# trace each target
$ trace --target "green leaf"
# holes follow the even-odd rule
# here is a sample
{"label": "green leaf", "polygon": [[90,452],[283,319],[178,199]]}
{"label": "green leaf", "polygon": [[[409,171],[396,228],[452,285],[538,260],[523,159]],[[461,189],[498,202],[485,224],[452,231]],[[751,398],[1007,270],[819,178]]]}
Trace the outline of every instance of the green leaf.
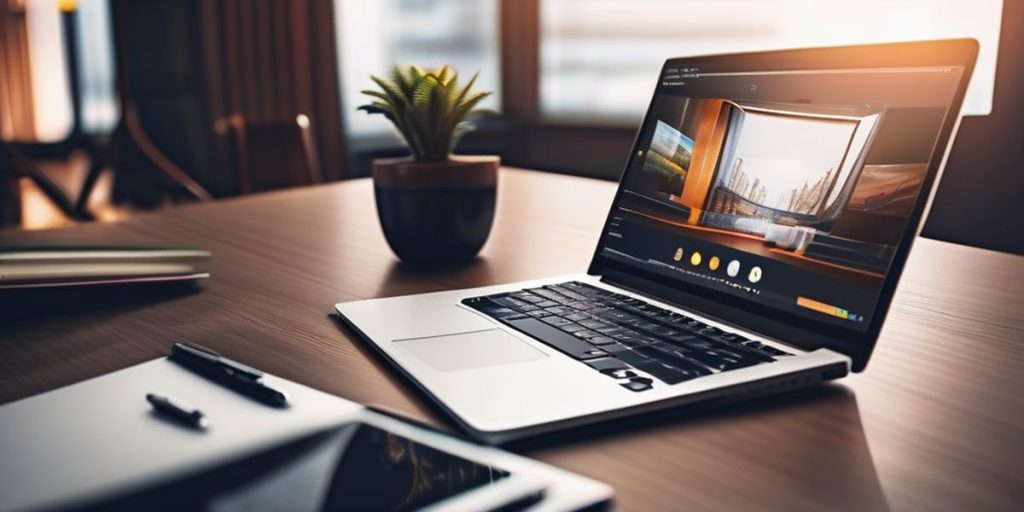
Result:
{"label": "green leaf", "polygon": [[469,93],[478,78],[479,72],[475,72],[468,83],[462,89],[459,93],[457,98],[454,102],[456,106],[462,103]]}
{"label": "green leaf", "polygon": [[439,82],[443,84],[447,83],[450,78],[451,68],[446,63],[439,71],[436,76]]}
{"label": "green leaf", "polygon": [[372,98],[372,103],[358,107],[367,113],[383,115],[392,122],[417,161],[445,161],[461,136],[474,126],[465,119],[482,112],[473,108],[492,93],[472,91],[478,77],[476,72],[464,86],[460,85],[457,71],[449,65],[428,72],[414,66],[394,66],[389,70],[388,79],[377,76],[370,77],[380,90],[363,89],[362,93]]}
{"label": "green leaf", "polygon": [[390,102],[395,107],[396,111],[400,111],[404,110],[408,102],[405,96],[398,87],[382,78],[371,74],[371,79],[375,82],[388,97]]}
{"label": "green leaf", "polygon": [[364,90],[360,92],[365,95],[371,96],[379,99],[386,103],[390,106],[393,106],[393,101],[392,103],[391,97],[386,94],[379,91],[371,90]]}
{"label": "green leaf", "polygon": [[479,92],[471,95],[456,107],[455,117],[458,121],[462,121],[477,104],[485,98],[491,95],[491,92]]}
{"label": "green leaf", "polygon": [[406,72],[401,66],[394,66],[390,73],[391,82],[396,85],[405,97],[409,96],[412,89],[410,77],[407,77]]}

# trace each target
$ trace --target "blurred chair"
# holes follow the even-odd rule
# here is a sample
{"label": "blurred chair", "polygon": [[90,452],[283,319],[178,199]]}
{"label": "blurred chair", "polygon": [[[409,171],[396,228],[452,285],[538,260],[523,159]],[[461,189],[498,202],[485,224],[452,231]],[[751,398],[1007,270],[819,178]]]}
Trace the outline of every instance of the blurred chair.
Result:
{"label": "blurred chair", "polygon": [[[132,143],[168,177],[177,178],[197,198],[218,197],[342,178],[345,158],[342,141],[332,0],[262,0],[257,2],[230,0],[205,0],[197,3],[178,0],[110,0],[124,117],[120,127],[120,140]],[[141,188],[146,183],[128,183],[121,174],[122,191]],[[139,175],[129,167],[129,178]],[[303,115],[315,112],[315,119]]]}
{"label": "blurred chair", "polygon": [[[67,194],[31,161],[25,155],[22,148],[39,144],[36,129],[36,115],[33,111],[33,90],[26,11],[24,3],[0,0],[0,226],[20,224],[20,178],[28,178],[57,209],[72,219],[81,220],[92,219],[89,215],[76,212],[74,204]],[[77,124],[72,131],[72,135],[77,134]]]}
{"label": "blurred chair", "polygon": [[63,213],[74,220],[91,220],[91,216],[79,214],[74,208],[74,204],[59,186],[22,154],[16,145],[9,141],[0,140],[0,227],[7,225],[17,225],[20,221],[20,194],[18,178],[27,178],[35,184],[49,201]]}
{"label": "blurred chair", "polygon": [[141,172],[138,159],[130,165],[125,165],[125,155],[130,151],[138,155],[174,187],[181,188],[200,201],[212,200],[213,196],[189,174],[172,161],[150,137],[139,116],[133,70],[131,66],[138,63],[138,59],[129,58],[130,45],[134,43],[128,35],[134,23],[131,17],[135,13],[129,9],[129,2],[122,0],[113,0],[110,5],[114,47],[116,58],[116,73],[118,101],[121,117],[110,139],[103,148],[96,152],[74,208],[79,214],[88,215],[87,208],[89,198],[103,170],[111,166],[120,174]]}
{"label": "blurred chair", "polygon": [[[18,188],[12,171],[32,177],[52,201],[74,219],[92,218],[86,205],[104,169],[114,169],[114,199],[145,207],[159,205],[166,199],[193,197],[201,200],[343,178],[347,156],[344,152],[332,0],[262,0],[257,2],[226,0],[186,2],[179,0],[109,0],[120,119],[112,133],[82,140],[92,162],[76,202],[67,198],[59,188],[51,186],[12,145],[2,151],[0,193]],[[2,58],[14,48],[5,39],[0,47],[0,132],[11,134],[9,119],[24,118],[26,101],[10,100],[25,73],[12,75]],[[18,210],[5,200],[0,211]],[[0,1],[0,6],[18,6],[19,2]],[[65,23],[65,31],[72,32],[75,24]],[[68,62],[72,75],[76,62]]]}
{"label": "blurred chair", "polygon": [[217,132],[227,134],[232,142],[235,165],[241,194],[319,183],[323,181],[316,145],[310,127],[310,119],[301,113],[292,120],[282,121],[247,121],[241,114],[236,114],[217,126]]}
{"label": "blurred chair", "polygon": [[237,185],[231,193],[247,193],[286,187],[306,185],[344,177],[346,156],[342,126],[332,0],[265,0],[258,2],[240,2],[233,0],[207,0],[199,3],[195,17],[199,20],[205,104],[214,129],[211,148],[221,156],[217,163],[222,169],[234,169]]}

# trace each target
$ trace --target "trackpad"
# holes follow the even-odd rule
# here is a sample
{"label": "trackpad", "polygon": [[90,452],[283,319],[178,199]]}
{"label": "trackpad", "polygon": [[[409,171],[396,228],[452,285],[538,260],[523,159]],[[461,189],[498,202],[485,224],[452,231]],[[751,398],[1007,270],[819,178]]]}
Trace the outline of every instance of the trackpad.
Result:
{"label": "trackpad", "polygon": [[484,330],[437,336],[392,340],[437,371],[446,372],[478,368],[506,364],[532,361],[544,359],[547,355],[511,334],[499,329]]}

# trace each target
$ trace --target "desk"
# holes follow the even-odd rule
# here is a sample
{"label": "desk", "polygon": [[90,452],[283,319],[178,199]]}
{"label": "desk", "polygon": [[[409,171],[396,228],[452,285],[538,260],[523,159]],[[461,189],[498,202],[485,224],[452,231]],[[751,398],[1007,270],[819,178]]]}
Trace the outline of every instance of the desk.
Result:
{"label": "desk", "polygon": [[[1024,502],[1024,404],[1021,397],[1024,381],[1024,258],[923,239],[918,241],[868,371],[828,386],[725,410],[669,411],[587,428],[515,446],[516,451],[614,485],[621,510],[817,510],[1010,510]],[[67,293],[40,305],[30,301],[4,305],[0,313],[0,404],[52,389],[164,355],[173,339],[197,341],[280,376],[360,402],[379,405],[446,429],[447,422],[329,317],[334,302],[514,281],[585,270],[615,188],[613,183],[504,168],[500,181],[499,211],[493,233],[480,258],[465,268],[429,274],[406,269],[393,258],[378,228],[369,180],[360,180],[254,196],[140,215],[116,224],[86,224],[47,232],[0,233],[0,242],[53,238],[88,241],[120,240],[175,243],[212,249],[212,278],[203,292],[186,294],[175,291],[118,292],[118,297],[97,299],[95,294]]]}

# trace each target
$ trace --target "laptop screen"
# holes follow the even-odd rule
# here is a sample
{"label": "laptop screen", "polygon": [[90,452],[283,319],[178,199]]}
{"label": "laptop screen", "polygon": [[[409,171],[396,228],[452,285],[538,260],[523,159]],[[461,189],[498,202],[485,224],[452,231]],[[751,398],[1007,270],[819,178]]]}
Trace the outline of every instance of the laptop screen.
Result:
{"label": "laptop screen", "polygon": [[703,68],[680,60],[667,62],[622,181],[621,189],[602,237],[599,255],[621,265],[639,268],[671,281],[676,280],[741,297],[806,318],[863,332],[869,327],[894,257],[929,181],[927,176],[943,124],[956,97],[964,67],[958,66],[810,69],[759,69]]}

